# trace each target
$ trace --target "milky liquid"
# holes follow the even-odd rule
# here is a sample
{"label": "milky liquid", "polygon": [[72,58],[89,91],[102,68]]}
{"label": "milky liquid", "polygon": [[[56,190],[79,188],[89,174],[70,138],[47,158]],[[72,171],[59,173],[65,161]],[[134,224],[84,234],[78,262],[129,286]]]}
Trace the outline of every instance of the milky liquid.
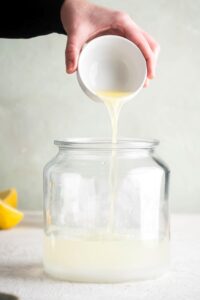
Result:
{"label": "milky liquid", "polygon": [[168,240],[166,239],[160,241],[156,240],[149,240],[144,241],[131,239],[118,236],[119,237],[109,236],[98,238],[97,236],[85,239],[82,238],[76,239],[67,238],[67,233],[63,231],[63,237],[61,233],[59,236],[46,236],[44,242],[44,267],[46,272],[51,275],[61,279],[65,279],[70,281],[85,282],[121,282],[136,279],[144,279],[156,277],[165,272],[168,266],[169,253],[168,252]]}
{"label": "milky liquid", "polygon": [[108,232],[111,232],[110,233],[114,231],[114,208],[117,191],[117,176],[118,172],[117,168],[116,151],[114,145],[117,141],[118,129],[118,122],[120,111],[124,103],[125,98],[131,94],[129,92],[115,91],[102,91],[97,93],[97,94],[101,99],[104,103],[107,108],[110,118],[112,129],[112,141],[113,147],[111,155],[109,171],[109,195],[110,211],[108,227]]}
{"label": "milky liquid", "polygon": [[167,270],[169,262],[169,249],[168,238],[161,240],[139,240],[124,235],[120,237],[115,231],[114,221],[115,209],[115,201],[117,193],[117,176],[118,172],[117,167],[116,151],[114,145],[117,141],[118,121],[120,111],[124,103],[124,99],[129,93],[118,91],[102,91],[97,93],[108,109],[112,127],[112,139],[113,147],[110,160],[109,173],[108,177],[109,183],[108,199],[110,206],[109,223],[108,221],[107,229],[100,237],[97,233],[90,237],[71,238],[76,234],[68,234],[67,230],[55,230],[60,234],[52,232],[50,235],[45,236],[44,243],[44,267],[47,273],[58,278],[65,279],[70,281],[91,282],[121,282],[136,279],[141,279],[152,278],[160,275]]}
{"label": "milky liquid", "polygon": [[104,103],[107,108],[110,118],[112,129],[112,143],[116,143],[117,142],[118,126],[118,122],[120,111],[124,103],[125,98],[131,94],[130,92],[114,91],[99,91],[97,94],[101,99]]}

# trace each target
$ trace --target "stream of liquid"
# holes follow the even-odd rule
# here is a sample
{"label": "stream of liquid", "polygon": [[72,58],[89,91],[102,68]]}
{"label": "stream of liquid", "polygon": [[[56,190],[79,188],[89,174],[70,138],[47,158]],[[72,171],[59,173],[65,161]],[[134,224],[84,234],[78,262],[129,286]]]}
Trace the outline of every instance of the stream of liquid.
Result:
{"label": "stream of liquid", "polygon": [[118,125],[119,115],[122,107],[125,101],[126,97],[130,95],[130,93],[128,92],[116,91],[99,91],[97,94],[99,97],[104,103],[108,111],[112,128],[112,149],[109,170],[109,200],[110,208],[109,221],[107,230],[110,234],[114,232],[114,213],[115,201],[117,193],[117,179],[118,169],[117,171],[118,165],[117,167],[116,151],[115,144],[117,143],[118,129]]}
{"label": "stream of liquid", "polygon": [[129,92],[113,91],[100,91],[102,92],[98,92],[97,94],[99,97],[104,103],[108,111],[110,118],[112,129],[112,143],[116,143],[117,142],[118,128],[118,121],[120,112],[123,105],[127,96],[131,95],[130,94]]}

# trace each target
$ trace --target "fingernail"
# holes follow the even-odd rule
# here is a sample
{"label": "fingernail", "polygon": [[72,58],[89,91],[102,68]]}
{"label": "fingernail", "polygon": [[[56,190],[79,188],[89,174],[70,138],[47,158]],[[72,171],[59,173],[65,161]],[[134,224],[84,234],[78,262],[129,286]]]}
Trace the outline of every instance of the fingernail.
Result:
{"label": "fingernail", "polygon": [[67,71],[72,71],[74,64],[72,60],[69,60],[67,63]]}
{"label": "fingernail", "polygon": [[153,79],[155,76],[155,71],[152,71],[151,76],[150,74],[149,79]]}

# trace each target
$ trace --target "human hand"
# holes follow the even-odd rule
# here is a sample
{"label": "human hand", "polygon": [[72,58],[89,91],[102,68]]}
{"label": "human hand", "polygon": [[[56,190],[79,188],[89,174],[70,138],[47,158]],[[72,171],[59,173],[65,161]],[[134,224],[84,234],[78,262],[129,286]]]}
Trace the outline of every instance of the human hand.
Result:
{"label": "human hand", "polygon": [[85,0],[65,0],[61,8],[61,20],[68,37],[65,55],[66,61],[66,70],[68,73],[72,73],[76,71],[80,52],[85,43],[98,36],[109,34],[120,35],[134,42],[139,48],[145,57],[147,66],[147,78],[145,84],[147,87],[149,80],[154,78],[157,59],[160,48],[157,42],[146,32],[142,29],[131,19],[129,15],[123,12],[113,10],[93,4]]}

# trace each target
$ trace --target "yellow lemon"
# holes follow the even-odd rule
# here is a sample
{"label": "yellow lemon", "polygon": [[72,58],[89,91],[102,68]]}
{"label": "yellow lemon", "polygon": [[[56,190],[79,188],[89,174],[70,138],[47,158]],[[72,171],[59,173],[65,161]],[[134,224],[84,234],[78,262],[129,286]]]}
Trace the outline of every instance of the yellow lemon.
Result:
{"label": "yellow lemon", "polygon": [[17,192],[15,188],[12,188],[4,191],[0,191],[0,199],[4,201],[5,203],[10,205],[11,206],[15,208],[17,207],[18,199],[18,197]]}
{"label": "yellow lemon", "polygon": [[0,200],[0,229],[8,229],[13,227],[17,225],[23,218],[23,213],[12,207],[6,203],[4,201]]}

